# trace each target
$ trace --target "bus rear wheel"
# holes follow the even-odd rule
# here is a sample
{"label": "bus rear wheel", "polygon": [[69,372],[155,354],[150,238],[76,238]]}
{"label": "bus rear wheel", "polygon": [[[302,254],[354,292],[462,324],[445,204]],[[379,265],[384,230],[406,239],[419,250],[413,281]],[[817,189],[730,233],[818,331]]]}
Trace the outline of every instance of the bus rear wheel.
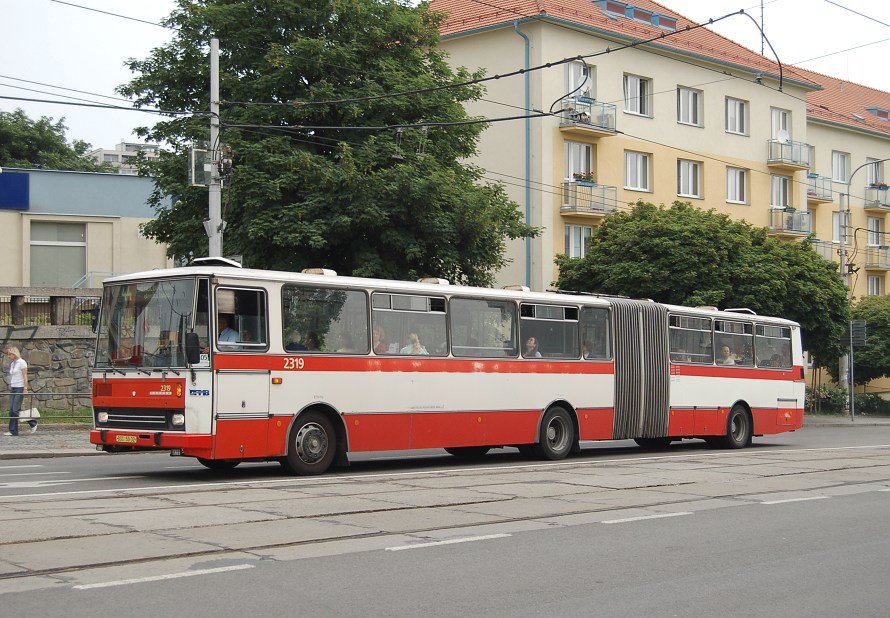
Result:
{"label": "bus rear wheel", "polygon": [[207,468],[214,471],[225,471],[232,470],[240,464],[240,461],[236,460],[217,460],[202,458],[197,458],[198,462]]}
{"label": "bus rear wheel", "polygon": [[722,444],[725,448],[736,449],[744,448],[750,445],[752,440],[753,430],[751,419],[744,407],[740,405],[735,405],[730,411],[728,417],[726,434],[722,439]]}
{"label": "bus rear wheel", "polygon": [[285,461],[287,466],[293,473],[301,475],[316,475],[324,473],[330,466],[334,458],[336,449],[336,436],[334,428],[330,420],[322,413],[313,411],[301,415],[291,429],[289,436],[288,452]]}
{"label": "bus rear wheel", "polygon": [[574,424],[568,412],[561,407],[555,406],[546,413],[542,422],[539,441],[535,446],[535,454],[539,459],[556,460],[565,458],[571,450],[575,440]]}

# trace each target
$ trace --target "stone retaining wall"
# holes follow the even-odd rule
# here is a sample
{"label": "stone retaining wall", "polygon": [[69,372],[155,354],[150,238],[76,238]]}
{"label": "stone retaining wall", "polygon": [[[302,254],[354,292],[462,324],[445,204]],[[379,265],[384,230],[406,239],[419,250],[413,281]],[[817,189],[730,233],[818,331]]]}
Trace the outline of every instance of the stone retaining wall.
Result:
{"label": "stone retaining wall", "polygon": [[[49,409],[74,411],[91,407],[91,370],[93,362],[96,336],[88,326],[9,326],[0,328],[0,335],[4,349],[11,345],[18,347],[28,367],[30,397],[23,402],[23,408],[36,407],[41,410]],[[8,374],[9,363],[3,355],[3,373],[2,394],[0,398],[0,416],[6,416],[8,412],[9,379]]]}

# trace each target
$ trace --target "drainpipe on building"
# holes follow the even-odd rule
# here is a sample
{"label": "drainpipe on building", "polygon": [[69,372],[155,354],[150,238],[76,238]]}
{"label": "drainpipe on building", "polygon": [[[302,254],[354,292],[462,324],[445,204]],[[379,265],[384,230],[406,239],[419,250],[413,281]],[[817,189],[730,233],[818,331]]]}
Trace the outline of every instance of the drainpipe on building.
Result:
{"label": "drainpipe on building", "polygon": [[[525,223],[530,226],[531,203],[530,171],[531,167],[530,138],[531,131],[530,118],[530,77],[529,73],[530,63],[530,45],[528,36],[519,30],[519,22],[517,19],[514,23],[514,31],[524,39],[524,83],[525,137]],[[526,237],[526,253],[525,258],[526,266],[525,285],[531,289],[531,238]]]}

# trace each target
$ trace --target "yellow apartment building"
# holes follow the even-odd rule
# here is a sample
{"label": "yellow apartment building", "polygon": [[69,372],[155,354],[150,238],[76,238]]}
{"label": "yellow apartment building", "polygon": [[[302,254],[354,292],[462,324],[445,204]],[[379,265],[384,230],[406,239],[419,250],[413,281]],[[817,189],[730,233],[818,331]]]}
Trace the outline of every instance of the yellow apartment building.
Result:
{"label": "yellow apartment building", "polygon": [[690,21],[665,6],[645,0],[631,4],[609,0],[503,0],[485,4],[472,0],[432,0],[431,9],[445,14],[441,44],[452,64],[502,77],[484,83],[488,92],[467,111],[492,120],[481,139],[475,163],[487,170],[487,180],[502,181],[531,224],[544,228],[540,238],[509,244],[510,265],[498,274],[500,285],[523,283],[539,291],[556,279],[555,254],[583,255],[586,238],[604,217],[638,200],[667,204],[679,199],[769,228],[774,235],[794,242],[814,234],[818,251],[827,259],[838,261],[843,248],[853,295],[884,294],[890,265],[884,219],[890,206],[881,160],[890,159],[890,94],[776,62]]}

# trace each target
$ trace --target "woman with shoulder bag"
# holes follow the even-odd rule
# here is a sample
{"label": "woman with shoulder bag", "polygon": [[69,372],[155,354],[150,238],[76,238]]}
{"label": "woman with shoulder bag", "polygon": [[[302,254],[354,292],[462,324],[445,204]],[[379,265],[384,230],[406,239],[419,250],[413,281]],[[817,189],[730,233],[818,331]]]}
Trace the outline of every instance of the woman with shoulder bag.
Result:
{"label": "woman with shoulder bag", "polygon": [[[10,363],[9,370],[10,402],[9,419],[9,431],[3,434],[9,436],[17,436],[19,415],[24,394],[28,391],[27,363],[21,357],[19,349],[13,346],[9,346],[6,351],[7,357]],[[37,419],[29,418],[30,433],[37,432]]]}

